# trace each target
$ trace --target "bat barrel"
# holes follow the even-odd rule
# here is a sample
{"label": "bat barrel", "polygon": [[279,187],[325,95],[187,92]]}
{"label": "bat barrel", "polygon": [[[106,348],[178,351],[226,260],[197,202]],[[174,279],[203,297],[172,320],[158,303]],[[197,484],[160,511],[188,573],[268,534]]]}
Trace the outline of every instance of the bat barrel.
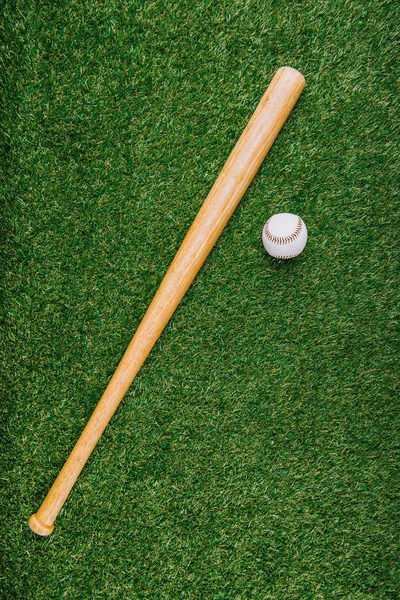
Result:
{"label": "bat barrel", "polygon": [[230,155],[187,234],[113,376],[80,437],[40,508],[29,520],[29,527],[38,535],[49,535],[53,530],[55,520],[75,482],[99,439],[132,382],[212,248],[248,187],[299,97],[305,85],[304,77],[297,71],[289,67],[282,67],[276,73],[253,115]]}

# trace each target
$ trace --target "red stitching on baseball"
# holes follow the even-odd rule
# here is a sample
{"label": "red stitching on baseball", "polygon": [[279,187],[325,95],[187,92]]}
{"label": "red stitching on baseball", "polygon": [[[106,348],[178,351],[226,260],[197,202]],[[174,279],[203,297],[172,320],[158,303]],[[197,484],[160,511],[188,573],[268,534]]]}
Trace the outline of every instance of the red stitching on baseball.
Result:
{"label": "red stitching on baseball", "polygon": [[[272,242],[276,244],[281,245],[289,243],[295,240],[299,236],[302,229],[302,222],[300,217],[298,217],[298,223],[296,228],[294,232],[289,236],[282,237],[273,235],[270,231],[268,225],[271,219],[268,220],[264,228],[264,232],[267,238]],[[279,258],[281,257],[276,257]]]}
{"label": "red stitching on baseball", "polygon": [[299,256],[300,253],[298,253],[294,254],[285,256],[273,256],[273,258],[280,259],[290,259]]}

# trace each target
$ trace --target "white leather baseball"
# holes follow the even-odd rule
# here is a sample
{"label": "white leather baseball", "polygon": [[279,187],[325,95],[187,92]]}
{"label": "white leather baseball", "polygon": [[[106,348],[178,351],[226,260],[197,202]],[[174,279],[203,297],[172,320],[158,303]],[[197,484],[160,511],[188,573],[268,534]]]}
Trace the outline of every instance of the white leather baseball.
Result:
{"label": "white leather baseball", "polygon": [[279,213],[271,217],[264,225],[262,236],[263,245],[268,253],[275,258],[286,259],[293,258],[299,255],[303,250],[307,241],[307,229],[304,222],[299,216],[289,213]]}

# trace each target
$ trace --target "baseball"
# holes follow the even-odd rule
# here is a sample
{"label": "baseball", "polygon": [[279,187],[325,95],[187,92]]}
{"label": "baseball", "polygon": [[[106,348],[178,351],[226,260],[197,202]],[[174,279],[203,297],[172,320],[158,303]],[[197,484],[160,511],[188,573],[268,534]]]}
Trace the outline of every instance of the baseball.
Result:
{"label": "baseball", "polygon": [[271,217],[265,224],[263,229],[262,238],[263,244],[267,252],[272,256],[279,259],[289,259],[298,256],[303,250],[307,241],[307,229],[305,224],[299,216],[289,213],[279,213]]}

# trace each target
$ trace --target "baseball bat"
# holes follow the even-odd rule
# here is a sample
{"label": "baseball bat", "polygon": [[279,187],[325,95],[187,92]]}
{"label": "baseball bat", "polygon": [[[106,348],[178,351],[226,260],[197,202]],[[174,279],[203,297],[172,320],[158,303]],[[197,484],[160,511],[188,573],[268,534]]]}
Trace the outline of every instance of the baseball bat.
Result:
{"label": "baseball bat", "polygon": [[305,85],[304,77],[295,68],[283,67],[277,71],[244,131],[236,144],[183,241],[123,357],[75,446],[38,511],[29,518],[29,527],[38,535],[48,535],[54,530],[54,522],[80,473],[98,441],[135,377],[205,260],[245,192],[298,99]]}

